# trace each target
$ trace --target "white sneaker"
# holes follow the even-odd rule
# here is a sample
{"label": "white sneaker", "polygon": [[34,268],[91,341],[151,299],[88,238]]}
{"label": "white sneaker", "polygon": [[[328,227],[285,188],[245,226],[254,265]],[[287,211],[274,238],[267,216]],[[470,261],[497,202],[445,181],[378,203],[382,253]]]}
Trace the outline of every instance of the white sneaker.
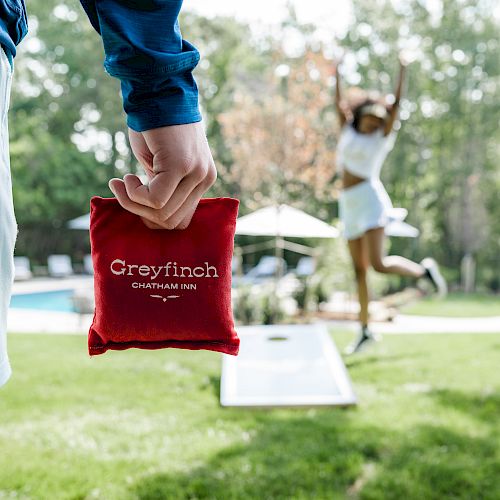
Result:
{"label": "white sneaker", "polygon": [[426,270],[426,276],[433,284],[437,292],[438,298],[444,298],[447,294],[448,291],[446,282],[439,270],[437,262],[432,258],[429,257],[422,260],[421,264]]}

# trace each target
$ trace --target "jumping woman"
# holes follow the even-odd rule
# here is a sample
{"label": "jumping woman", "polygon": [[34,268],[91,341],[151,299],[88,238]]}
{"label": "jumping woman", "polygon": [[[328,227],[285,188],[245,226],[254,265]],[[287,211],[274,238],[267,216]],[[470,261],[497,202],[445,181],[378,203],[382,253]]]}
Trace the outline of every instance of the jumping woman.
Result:
{"label": "jumping woman", "polygon": [[446,283],[439,271],[436,261],[431,258],[426,258],[419,264],[403,257],[385,254],[385,227],[391,220],[396,212],[380,179],[381,168],[388,154],[393,148],[397,133],[393,126],[397,119],[406,65],[400,56],[400,71],[393,104],[387,106],[385,98],[368,96],[355,106],[350,107],[342,96],[338,63],[336,67],[336,105],[341,127],[341,132],[337,147],[337,164],[342,171],[343,188],[339,200],[340,215],[355,271],[360,309],[361,332],[356,340],[345,351],[350,354],[358,351],[375,338],[368,326],[368,311],[369,299],[367,281],[367,272],[370,265],[378,272],[412,277],[416,279],[424,277],[430,280],[441,297],[447,293]]}

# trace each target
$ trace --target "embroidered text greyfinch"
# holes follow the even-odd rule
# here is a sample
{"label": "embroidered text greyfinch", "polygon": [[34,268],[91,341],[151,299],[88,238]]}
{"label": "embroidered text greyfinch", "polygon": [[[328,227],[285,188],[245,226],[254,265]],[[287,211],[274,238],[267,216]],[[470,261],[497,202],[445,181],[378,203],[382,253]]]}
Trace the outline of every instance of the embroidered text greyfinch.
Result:
{"label": "embroidered text greyfinch", "polygon": [[186,266],[178,266],[176,262],[166,262],[164,265],[158,266],[139,264],[127,264],[125,260],[115,259],[110,265],[111,272],[116,275],[131,276],[138,276],[148,277],[152,280],[165,277],[194,278],[219,278],[216,267],[211,265],[205,261],[203,266],[192,267]]}

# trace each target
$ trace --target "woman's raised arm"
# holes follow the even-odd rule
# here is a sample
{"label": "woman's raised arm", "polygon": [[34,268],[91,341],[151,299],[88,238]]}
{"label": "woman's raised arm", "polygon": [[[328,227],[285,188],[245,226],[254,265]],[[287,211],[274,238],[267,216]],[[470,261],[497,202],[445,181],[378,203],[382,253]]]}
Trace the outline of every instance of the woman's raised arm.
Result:
{"label": "woman's raised arm", "polygon": [[402,89],[404,82],[407,64],[400,54],[399,59],[400,66],[399,67],[399,73],[397,85],[395,91],[395,99],[389,111],[389,116],[386,122],[384,129],[384,134],[387,135],[391,132],[394,124],[398,116],[400,101],[402,93]]}
{"label": "woman's raised arm", "polygon": [[338,113],[339,120],[341,127],[350,119],[349,115],[348,108],[342,97],[341,88],[339,68],[341,62],[341,58],[340,60],[336,61],[334,65],[334,72],[336,80],[335,103],[336,108]]}

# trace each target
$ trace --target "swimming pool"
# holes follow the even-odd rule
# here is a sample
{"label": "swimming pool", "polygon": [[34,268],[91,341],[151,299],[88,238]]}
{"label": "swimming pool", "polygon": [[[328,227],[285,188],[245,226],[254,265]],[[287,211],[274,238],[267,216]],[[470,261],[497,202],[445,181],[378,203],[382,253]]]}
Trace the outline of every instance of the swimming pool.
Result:
{"label": "swimming pool", "polygon": [[10,307],[17,309],[29,309],[53,311],[68,312],[75,312],[72,300],[71,300],[74,290],[72,289],[64,289],[66,290],[47,291],[22,294],[16,294],[11,297]]}

